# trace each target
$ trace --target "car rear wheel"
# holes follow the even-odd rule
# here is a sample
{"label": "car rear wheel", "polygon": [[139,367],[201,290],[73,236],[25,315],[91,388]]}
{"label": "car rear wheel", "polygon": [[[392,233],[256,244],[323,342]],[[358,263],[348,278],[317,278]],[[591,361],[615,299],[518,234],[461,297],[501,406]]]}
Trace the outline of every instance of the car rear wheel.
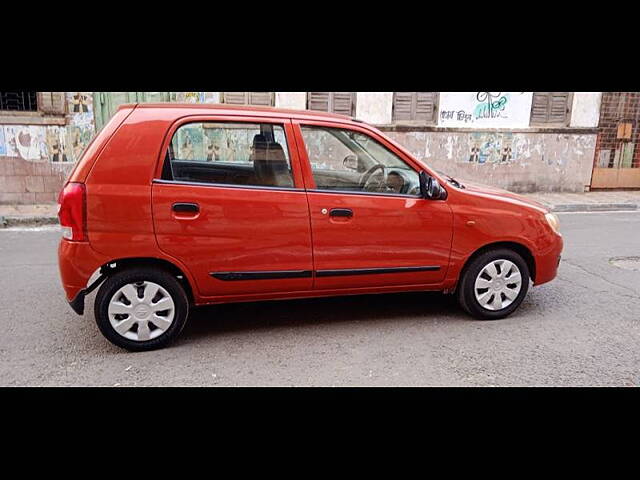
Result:
{"label": "car rear wheel", "polygon": [[133,351],[151,350],[164,347],[177,337],[185,325],[189,306],[185,291],[176,278],[165,271],[147,268],[139,268],[118,272],[107,278],[100,288],[95,300],[95,314],[97,325],[105,337],[117,346]]}
{"label": "car rear wheel", "polygon": [[458,300],[463,309],[476,318],[485,320],[505,318],[517,309],[526,295],[529,285],[529,269],[523,258],[516,252],[506,249],[496,249],[484,253],[473,259],[464,272],[458,288]]}

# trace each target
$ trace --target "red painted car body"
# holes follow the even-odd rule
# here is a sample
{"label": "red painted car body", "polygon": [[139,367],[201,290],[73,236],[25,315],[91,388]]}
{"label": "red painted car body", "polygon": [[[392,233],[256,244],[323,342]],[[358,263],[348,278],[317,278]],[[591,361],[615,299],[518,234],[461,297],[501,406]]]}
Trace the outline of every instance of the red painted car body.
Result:
{"label": "red painted car body", "polygon": [[[83,184],[86,191],[85,224],[86,236],[83,242],[62,238],[59,248],[59,265],[63,287],[70,302],[86,289],[91,276],[102,267],[112,263],[153,261],[169,266],[184,277],[194,305],[229,302],[416,290],[454,291],[463,268],[472,256],[488,246],[504,244],[518,250],[527,262],[535,286],[555,278],[562,247],[562,238],[545,219],[546,209],[541,205],[505,191],[469,185],[461,190],[372,126],[343,116],[309,111],[293,111],[269,108],[200,105],[146,104],[122,106],[89,146],[68,179],[68,184]],[[162,181],[163,162],[174,132],[185,123],[202,121],[275,123],[285,128],[294,185],[285,189],[196,184]],[[372,137],[415,169],[436,178],[447,192],[446,200],[432,200],[405,195],[365,194],[319,191],[315,183],[300,126],[309,125],[344,128]],[[285,277],[246,276],[242,281],[230,281],[234,272],[295,272]],[[176,202],[197,203],[200,207],[198,214],[178,213],[171,209]],[[349,208],[355,213],[351,218],[332,218],[322,211]],[[349,270],[357,275],[325,274]]]}

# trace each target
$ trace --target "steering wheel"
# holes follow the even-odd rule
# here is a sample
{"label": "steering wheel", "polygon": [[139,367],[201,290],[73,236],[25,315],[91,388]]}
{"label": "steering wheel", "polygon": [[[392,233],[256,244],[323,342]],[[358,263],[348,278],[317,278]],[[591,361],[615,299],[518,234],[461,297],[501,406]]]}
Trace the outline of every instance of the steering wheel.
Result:
{"label": "steering wheel", "polygon": [[[365,172],[361,178],[360,183],[360,189],[367,191],[377,191],[381,192],[385,190],[387,186],[387,178],[388,174],[386,168],[383,164],[376,164],[370,168]],[[381,170],[382,174],[380,179],[374,179],[373,175],[377,170]]]}

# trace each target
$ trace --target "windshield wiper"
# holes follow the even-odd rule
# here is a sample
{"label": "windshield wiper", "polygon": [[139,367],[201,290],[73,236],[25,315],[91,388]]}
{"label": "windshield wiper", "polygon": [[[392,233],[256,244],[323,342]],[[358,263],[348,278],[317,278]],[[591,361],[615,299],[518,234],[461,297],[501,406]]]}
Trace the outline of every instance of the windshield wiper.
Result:
{"label": "windshield wiper", "polygon": [[454,178],[449,175],[445,174],[445,175],[450,183],[454,185],[455,187],[463,189],[466,188],[462,183],[458,181]]}

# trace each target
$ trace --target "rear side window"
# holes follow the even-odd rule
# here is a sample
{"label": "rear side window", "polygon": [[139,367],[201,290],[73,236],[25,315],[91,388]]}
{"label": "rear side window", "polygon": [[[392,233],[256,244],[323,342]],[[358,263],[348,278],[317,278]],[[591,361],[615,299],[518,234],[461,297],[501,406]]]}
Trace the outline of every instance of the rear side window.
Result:
{"label": "rear side window", "polygon": [[283,126],[271,124],[202,122],[185,124],[176,130],[166,155],[162,179],[186,182],[232,185],[282,187],[294,187],[288,147]]}

